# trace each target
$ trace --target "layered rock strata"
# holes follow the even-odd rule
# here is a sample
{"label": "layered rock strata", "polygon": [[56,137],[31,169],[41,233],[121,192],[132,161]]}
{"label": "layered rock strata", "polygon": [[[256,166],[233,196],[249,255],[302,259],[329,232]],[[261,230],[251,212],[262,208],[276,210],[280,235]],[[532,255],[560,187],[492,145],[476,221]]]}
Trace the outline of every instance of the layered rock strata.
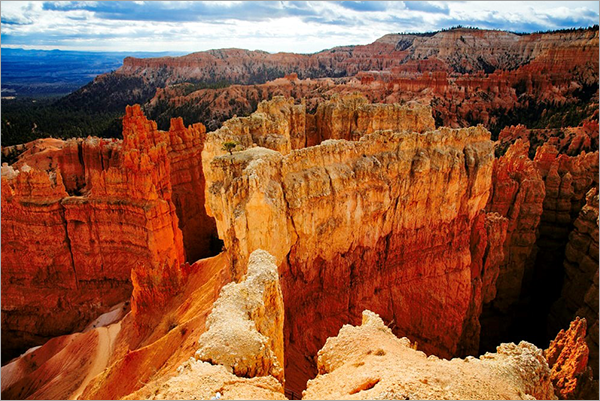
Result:
{"label": "layered rock strata", "polygon": [[593,188],[586,196],[587,201],[574,224],[575,228],[570,234],[566,249],[564,266],[565,272],[565,279],[560,298],[553,306],[551,312],[551,327],[563,325],[575,316],[586,318],[589,327],[586,338],[590,352],[590,365],[594,372],[594,377],[598,379],[598,243],[598,188]]}
{"label": "layered rock strata", "polygon": [[463,350],[460,338],[470,338],[478,333],[478,325],[472,320],[481,306],[483,290],[479,281],[494,284],[495,273],[485,274],[485,247],[500,251],[505,224],[500,216],[488,219],[486,224],[501,228],[490,235],[490,244],[472,244],[475,220],[480,232],[486,225],[480,214],[488,200],[493,168],[493,150],[488,131],[480,127],[460,130],[443,129],[422,133],[396,133],[387,131],[364,135],[358,141],[328,140],[314,147],[292,151],[285,156],[273,150],[256,148],[212,158],[206,147],[202,159],[211,166],[206,168],[208,208],[217,221],[217,227],[234,262],[234,276],[241,277],[248,256],[255,249],[264,249],[274,255],[279,266],[286,309],[286,347],[288,372],[293,371],[299,386],[314,367],[312,357],[323,342],[346,322],[359,319],[362,308],[367,307],[379,312],[397,331],[418,341],[426,351],[448,356]]}
{"label": "layered rock strata", "polygon": [[[89,318],[96,316],[104,309],[128,298],[131,292],[130,275],[142,291],[135,293],[132,305],[134,311],[158,307],[176,291],[185,272],[179,267],[185,260],[183,242],[174,200],[171,177],[177,184],[177,203],[182,207],[203,200],[204,193],[200,159],[202,126],[183,128],[179,120],[174,121],[173,129],[168,133],[156,130],[156,124],[145,119],[139,107],[128,108],[124,121],[124,139],[122,143],[89,138],[84,141],[71,140],[41,151],[23,155],[20,171],[4,165],[2,173],[2,257],[3,275],[2,308],[3,350],[7,351],[38,344],[46,338],[82,329]],[[198,226],[198,213],[204,209],[201,203],[184,216],[193,221],[188,232],[203,231],[200,240],[191,236],[190,244],[200,244],[194,252],[207,251],[207,240],[213,229]],[[40,168],[49,169],[50,173],[31,168],[26,160]],[[171,174],[171,159],[177,171]]]}
{"label": "layered rock strata", "polygon": [[544,182],[533,161],[528,158],[529,143],[519,139],[511,145],[503,156],[494,160],[491,194],[485,210],[494,212],[508,219],[506,240],[503,245],[504,260],[500,263],[498,279],[492,289],[496,293],[486,299],[485,312],[481,319],[485,341],[482,345],[483,350],[493,349],[503,338],[507,338],[509,329],[523,289],[531,279],[533,272],[533,264],[537,252],[536,243],[545,194]]}
{"label": "layered rock strata", "polygon": [[[554,146],[546,144],[537,149],[536,155],[534,160],[545,182],[546,194],[544,201],[544,208],[539,227],[540,234],[537,244],[539,251],[535,263],[534,275],[532,281],[536,284],[531,286],[532,316],[546,316],[551,305],[559,298],[566,274],[564,263],[566,255],[566,247],[569,240],[569,235],[574,229],[574,224],[586,202],[586,194],[593,188],[598,188],[598,151],[591,153],[583,152],[576,156],[560,155]],[[552,337],[574,317],[569,318],[554,326],[550,325],[548,337]],[[597,254],[588,262],[598,266]],[[577,290],[583,292],[587,291],[588,287]],[[594,323],[590,320],[590,327]]]}
{"label": "layered rock strata", "polygon": [[258,104],[257,111],[247,117],[233,118],[224,123],[223,127],[207,134],[205,149],[203,155],[204,169],[211,168],[208,163],[213,157],[227,153],[221,146],[226,142],[235,142],[238,146],[234,149],[238,151],[254,146],[271,149],[285,155],[294,150],[316,145],[328,139],[358,140],[361,136],[379,130],[424,132],[436,128],[429,107],[416,103],[403,106],[396,104],[371,104],[363,95],[347,95],[345,96],[334,96],[331,100],[320,103],[314,114],[308,113],[304,103],[294,105],[294,99],[278,96],[268,101],[263,101]]}
{"label": "layered rock strata", "polygon": [[576,318],[570,325],[568,330],[561,330],[558,334],[555,340],[552,341],[548,349],[543,352],[551,369],[551,378],[556,396],[560,399],[593,399],[598,393],[598,382],[593,383],[592,378],[593,373],[588,365],[589,350],[585,342],[587,324],[585,319]]}
{"label": "layered rock strata", "polygon": [[424,353],[415,349],[416,345],[406,338],[397,338],[379,316],[369,311],[363,311],[361,326],[344,325],[336,337],[329,338],[318,354],[318,376],[309,382],[302,399],[555,399],[548,366],[541,350],[527,342],[500,345],[495,353],[487,353],[478,358],[444,360],[434,356],[427,357]]}

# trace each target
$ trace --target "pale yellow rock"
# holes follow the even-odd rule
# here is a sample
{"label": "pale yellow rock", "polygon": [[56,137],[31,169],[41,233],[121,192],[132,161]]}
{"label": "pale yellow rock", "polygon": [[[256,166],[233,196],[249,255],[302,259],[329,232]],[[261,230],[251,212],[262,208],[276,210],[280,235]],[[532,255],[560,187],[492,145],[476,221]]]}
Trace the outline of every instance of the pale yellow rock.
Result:
{"label": "pale yellow rock", "polygon": [[408,339],[395,337],[379,316],[369,311],[364,311],[362,326],[344,325],[337,337],[329,338],[318,354],[319,375],[308,383],[308,387],[303,393],[303,399],[534,399],[555,399],[550,381],[550,371],[541,350],[529,343],[512,344],[502,344],[495,353],[488,353],[478,358],[444,360],[433,356],[428,357],[422,352],[415,350]]}
{"label": "pale yellow rock", "polygon": [[246,275],[240,283],[230,283],[223,287],[220,294],[206,323],[207,330],[199,339],[200,347],[196,353],[196,359],[218,365],[222,365],[233,374],[242,377],[273,376],[281,382],[284,382],[284,352],[283,335],[284,313],[283,302],[275,258],[263,250],[256,250],[250,256]]}
{"label": "pale yellow rock", "polygon": [[179,374],[161,383],[155,383],[129,395],[124,399],[160,399],[183,400],[208,400],[213,399],[248,400],[252,399],[275,400],[285,400],[282,384],[271,376],[248,378],[238,377],[231,373],[223,366],[219,365],[215,366],[205,362],[192,360],[179,367]]}

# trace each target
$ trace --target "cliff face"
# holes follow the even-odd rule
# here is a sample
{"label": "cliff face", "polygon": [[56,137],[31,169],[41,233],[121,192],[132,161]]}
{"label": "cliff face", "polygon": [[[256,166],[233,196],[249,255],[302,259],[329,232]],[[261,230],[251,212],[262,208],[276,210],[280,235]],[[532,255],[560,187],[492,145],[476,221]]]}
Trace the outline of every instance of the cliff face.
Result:
{"label": "cliff face", "polygon": [[592,399],[598,392],[598,382],[593,383],[591,369],[588,365],[589,350],[586,344],[585,338],[586,334],[586,320],[577,318],[570,324],[568,330],[561,330],[558,334],[555,340],[551,342],[548,349],[544,351],[544,355],[551,369],[551,379],[555,393],[560,399]]}
{"label": "cliff face", "polygon": [[[362,135],[358,141],[328,140],[317,146],[293,151],[286,155],[269,149],[257,148],[215,157],[209,151],[210,134],[203,155],[208,186],[207,191],[208,208],[217,221],[217,227],[234,262],[234,276],[240,277],[249,254],[255,249],[267,249],[279,264],[286,309],[286,348],[289,385],[302,386],[302,380],[310,376],[311,362],[302,355],[315,355],[320,345],[344,323],[359,318],[359,308],[366,306],[381,313],[388,322],[393,322],[396,331],[419,341],[427,351],[449,356],[477,346],[478,325],[472,319],[481,309],[483,281],[493,284],[495,277],[491,264],[484,256],[486,246],[499,253],[506,225],[501,217],[489,218],[479,216],[488,199],[491,182],[493,151],[488,132],[481,127],[462,130],[442,129],[421,134],[384,132]],[[490,242],[472,243],[487,226],[495,226],[488,237]],[[461,344],[461,337],[474,338],[472,345]]]}
{"label": "cliff face", "polygon": [[586,196],[587,201],[574,224],[575,228],[570,234],[566,248],[564,265],[565,273],[565,280],[559,300],[553,306],[551,312],[551,326],[563,326],[575,316],[583,317],[587,320],[589,329],[586,339],[590,349],[590,366],[594,372],[594,377],[598,379],[598,304],[597,300],[598,294],[598,188],[593,188]]}
{"label": "cliff face", "polygon": [[[574,228],[574,224],[585,202],[586,193],[591,189],[598,187],[598,152],[590,153],[582,153],[574,157],[561,154],[551,145],[544,145],[538,148],[534,160],[545,182],[546,194],[543,204],[544,208],[539,227],[540,234],[537,244],[539,251],[536,259],[533,280],[537,284],[532,287],[533,310],[542,311],[544,315],[548,313],[550,306],[559,298],[566,269],[563,267],[569,235]],[[567,322],[563,322],[557,327],[550,327],[550,334],[557,332]]]}
{"label": "cliff face", "polygon": [[518,306],[523,289],[530,282],[535,258],[537,252],[536,243],[538,235],[538,228],[543,209],[543,202],[545,195],[544,182],[533,161],[528,158],[529,144],[518,139],[508,150],[504,156],[494,160],[491,193],[486,209],[489,212],[494,212],[508,219],[506,239],[502,246],[504,259],[500,263],[496,285],[492,288],[493,294],[485,300],[484,312],[481,318],[482,330],[482,350],[494,349],[501,339],[506,339],[509,335],[511,320]]}
{"label": "cliff face", "polygon": [[[187,123],[204,122],[211,131],[219,128],[223,122],[235,115],[246,115],[254,111],[258,103],[276,95],[291,96],[297,99],[305,97],[310,111],[314,111],[311,105],[338,91],[346,93],[362,92],[372,101],[391,103],[418,99],[432,104],[437,124],[456,128],[483,124],[495,134],[508,125],[524,124],[531,128],[578,126],[583,120],[597,120],[598,56],[598,29],[590,28],[575,31],[525,35],[494,31],[458,29],[427,35],[387,35],[370,45],[340,47],[309,55],[283,53],[273,54],[235,49],[223,49],[196,53],[185,56],[148,59],[126,58],[122,67],[113,73],[98,76],[95,81],[60,102],[76,109],[85,106],[92,109],[103,103],[107,109],[119,111],[129,102],[146,103],[146,110],[162,129],[167,129],[170,119],[182,115]],[[344,87],[332,90],[334,80]]]}
{"label": "cliff face", "polygon": [[319,375],[308,383],[308,388],[303,394],[303,399],[531,399],[555,399],[548,366],[541,350],[529,343],[503,344],[498,347],[497,353],[487,353],[479,358],[468,357],[463,359],[442,360],[434,356],[427,357],[423,352],[415,350],[418,345],[405,338],[397,338],[379,316],[369,311],[363,311],[361,326],[344,325],[336,337],[329,338],[318,354]]}
{"label": "cliff face", "polygon": [[[5,354],[37,344],[50,337],[82,329],[87,321],[108,307],[129,298],[132,288],[129,276],[137,283],[131,308],[135,311],[157,308],[176,292],[186,272],[179,266],[185,261],[182,235],[174,201],[182,208],[190,206],[183,215],[190,255],[206,255],[209,251],[208,240],[213,231],[202,203],[204,192],[202,174],[200,137],[204,132],[202,126],[183,128],[180,121],[174,121],[172,129],[168,133],[156,130],[156,124],[145,119],[139,107],[128,108],[124,121],[124,139],[122,143],[89,138],[84,141],[68,141],[39,152],[22,155],[20,172],[6,165],[2,172],[3,209],[2,228],[2,259],[3,271],[2,314]],[[28,160],[38,168],[51,169],[50,174],[27,166]]]}
{"label": "cliff face", "polygon": [[[505,32],[461,28],[429,35],[387,35],[368,45],[336,48],[308,55],[285,53],[270,54],[265,52],[239,49],[223,49],[194,53],[187,56],[140,59],[129,57],[124,60],[123,66],[113,74],[138,75],[140,71],[148,71],[143,79],[156,82],[173,83],[180,79],[218,82],[224,80],[237,83],[255,83],[297,72],[299,78],[351,76],[360,71],[379,71],[402,67],[412,61],[435,60],[424,64],[459,73],[482,71],[491,72],[497,69],[512,70],[529,63],[539,57],[546,61],[553,60],[551,65],[558,69],[568,63],[593,60],[593,54],[582,53],[581,48],[598,46],[598,31],[590,29],[567,33],[554,33],[521,35]],[[574,54],[578,55],[577,60],[572,59]]]}
{"label": "cliff face", "polygon": [[[83,328],[87,320],[97,315],[105,308],[128,298],[130,293],[129,274],[133,261],[119,253],[134,248],[135,254],[142,258],[151,252],[142,246],[134,247],[140,241],[136,236],[132,239],[133,245],[124,245],[116,241],[107,241],[101,245],[96,242],[98,231],[90,231],[86,222],[95,208],[91,205],[81,205],[83,222],[69,210],[68,197],[60,173],[50,174],[23,166],[17,174],[9,167],[3,167],[2,184],[2,307],[3,357],[10,357],[27,347],[35,345],[57,335]],[[105,235],[123,229],[124,224],[134,235],[137,228],[134,222],[125,224],[124,219],[118,217],[131,212],[125,205],[107,212],[105,207]],[[82,200],[71,200],[76,203]]]}

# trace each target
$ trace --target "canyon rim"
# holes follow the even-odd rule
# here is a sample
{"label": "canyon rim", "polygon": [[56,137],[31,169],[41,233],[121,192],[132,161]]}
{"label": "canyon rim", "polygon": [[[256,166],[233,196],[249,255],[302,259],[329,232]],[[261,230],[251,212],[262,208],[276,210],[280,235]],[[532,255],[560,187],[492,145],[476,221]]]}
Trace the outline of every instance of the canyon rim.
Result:
{"label": "canyon rim", "polygon": [[[48,2],[13,5],[2,1],[2,71],[1,263],[2,397],[6,399],[598,399],[599,137],[599,39],[597,2],[560,7],[551,2],[516,4],[520,17],[504,12],[505,3],[437,2],[243,2],[226,5],[207,2]],[[68,70],[90,82],[66,95],[48,95],[69,86]],[[241,49],[247,36],[270,51]],[[91,60],[95,63],[69,64],[60,60]],[[72,28],[72,37],[57,31]]]}

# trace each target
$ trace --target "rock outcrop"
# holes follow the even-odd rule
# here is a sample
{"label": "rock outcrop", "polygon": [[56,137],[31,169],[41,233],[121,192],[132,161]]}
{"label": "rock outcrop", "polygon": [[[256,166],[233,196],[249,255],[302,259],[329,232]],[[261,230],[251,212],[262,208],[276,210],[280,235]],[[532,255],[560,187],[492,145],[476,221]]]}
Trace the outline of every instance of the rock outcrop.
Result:
{"label": "rock outcrop", "polygon": [[565,273],[565,279],[560,298],[553,306],[551,312],[551,327],[564,325],[575,316],[585,318],[588,323],[588,334],[586,338],[590,352],[589,365],[593,369],[595,379],[598,380],[598,243],[598,188],[592,188],[586,196],[587,201],[574,224],[575,228],[570,234],[566,248],[564,265]]}
{"label": "rock outcrop", "polygon": [[178,374],[160,385],[151,385],[124,398],[133,400],[144,399],[169,400],[210,399],[271,400],[287,400],[284,393],[282,384],[272,376],[262,376],[249,378],[236,376],[221,365],[216,365],[192,359],[181,366]]}
{"label": "rock outcrop", "polygon": [[[265,249],[275,257],[280,269],[286,312],[286,350],[289,370],[299,383],[310,376],[313,356],[323,342],[346,322],[358,319],[361,308],[368,307],[381,313],[387,321],[394,322],[396,331],[417,340],[427,351],[446,356],[477,349],[478,319],[484,292],[481,283],[493,286],[496,272],[484,258],[486,246],[499,253],[506,225],[500,216],[481,221],[480,212],[487,202],[492,179],[493,151],[488,131],[480,127],[463,130],[442,129],[421,134],[383,131],[362,135],[358,141],[328,140],[317,146],[291,151],[288,155],[259,147],[215,157],[208,152],[208,143],[203,154],[206,175],[209,213],[215,217],[220,235],[234,263],[234,277],[241,277],[248,256],[254,249]],[[480,236],[471,234],[477,219],[480,234],[487,224],[494,226],[488,243],[473,244]],[[461,345],[461,338],[473,340],[469,346]],[[489,255],[490,261],[500,257]]]}
{"label": "rock outcrop", "polygon": [[485,300],[484,312],[481,318],[483,342],[480,346],[484,350],[494,349],[501,339],[507,339],[515,309],[519,309],[519,300],[524,287],[529,284],[533,270],[533,263],[537,252],[536,243],[538,235],[538,228],[543,209],[543,202],[545,195],[544,182],[533,161],[528,158],[529,143],[519,139],[510,146],[504,156],[494,160],[491,194],[485,210],[494,212],[508,219],[506,240],[503,245],[504,260],[501,261],[497,280],[490,290],[494,292]]}
{"label": "rock outcrop", "polygon": [[[190,255],[209,255],[209,240],[214,234],[214,224],[206,215],[203,204],[204,186],[200,156],[203,125],[185,128],[176,119],[170,132],[157,131],[155,123],[146,120],[138,106],[128,108],[123,122],[124,138],[123,143],[92,138],[63,142],[58,146],[22,154],[19,171],[7,165],[2,168],[2,251],[3,281],[2,302],[3,355],[38,344],[51,337],[83,329],[89,319],[96,316],[111,306],[129,298],[132,288],[130,277],[137,283],[132,305],[135,314],[141,309],[157,309],[178,290],[185,275],[181,265],[185,260],[183,240],[175,205],[188,209],[181,213],[184,219]],[[27,161],[32,162],[38,169],[28,166]],[[176,171],[171,172],[171,160]]]}
{"label": "rock outcrop", "polygon": [[568,330],[561,330],[558,334],[555,340],[552,341],[548,349],[544,351],[544,355],[548,362],[551,372],[550,378],[552,382],[556,396],[560,399],[593,399],[598,393],[598,385],[597,380],[594,387],[591,368],[587,366],[588,362],[589,351],[585,340],[587,323],[585,319],[576,318],[570,325]]}
{"label": "rock outcrop", "polygon": [[363,311],[361,326],[344,325],[337,336],[329,339],[318,354],[319,375],[309,382],[302,399],[533,399],[555,399],[548,366],[541,350],[529,343],[499,345],[496,353],[487,353],[478,358],[444,360],[433,356],[428,357],[422,352],[415,349],[417,345],[406,338],[397,338],[379,316],[369,311]]}
{"label": "rock outcrop", "polygon": [[283,299],[274,257],[262,250],[255,250],[248,259],[247,273],[240,283],[230,283],[223,287],[206,324],[206,331],[199,339],[200,347],[196,353],[196,359],[215,365],[221,365],[237,376],[244,377],[272,376],[284,383],[284,353],[283,334],[284,314]]}
{"label": "rock outcrop", "polygon": [[[590,153],[583,152],[577,156],[560,155],[554,146],[546,144],[537,149],[536,155],[534,160],[545,182],[546,193],[543,206],[544,208],[539,227],[539,237],[537,244],[539,251],[536,259],[533,280],[536,284],[532,289],[531,295],[532,301],[532,316],[546,316],[552,304],[559,298],[565,273],[564,263],[569,235],[574,228],[574,224],[585,203],[586,194],[590,189],[598,187],[598,152]],[[550,338],[569,322],[574,316],[570,316],[567,320],[550,330],[549,334]],[[596,254],[592,260],[598,260]]]}
{"label": "rock outcrop", "polygon": [[[135,351],[121,350],[112,358],[117,362],[92,381],[83,394],[84,398],[168,399],[215,398],[218,392],[224,398],[259,399],[284,399],[283,344],[284,309],[277,269],[272,256],[259,249],[250,256],[246,277],[241,282],[225,284],[219,277],[228,278],[229,266],[224,254],[212,259],[205,259],[192,266],[190,278],[184,285],[183,293],[172,299],[165,309],[165,316],[169,316],[162,324],[168,324],[166,335],[161,327],[156,328],[160,335],[152,335],[147,345],[140,344]],[[178,321],[178,327],[172,327],[174,318]],[[131,379],[123,383],[123,375]],[[131,328],[126,326],[123,330],[131,332]],[[123,325],[130,325],[132,321],[125,321]]]}
{"label": "rock outcrop", "polygon": [[[115,321],[113,311],[98,318],[94,323],[105,322],[96,327],[90,326],[82,333],[75,333],[51,339],[43,345],[30,350],[24,355],[2,367],[2,398],[72,399],[119,399],[167,379],[176,374],[178,366],[193,357],[198,339],[205,331],[205,322],[222,287],[231,280],[226,254],[222,254],[216,257],[203,259],[189,266],[189,272],[178,294],[172,297],[163,307],[151,330],[142,331],[138,330],[138,319],[127,309],[123,310],[126,315]],[[262,386],[274,381],[277,389],[282,386],[274,377],[267,380],[258,380]],[[142,398],[149,398],[146,392]],[[228,382],[236,387],[235,382]]]}

